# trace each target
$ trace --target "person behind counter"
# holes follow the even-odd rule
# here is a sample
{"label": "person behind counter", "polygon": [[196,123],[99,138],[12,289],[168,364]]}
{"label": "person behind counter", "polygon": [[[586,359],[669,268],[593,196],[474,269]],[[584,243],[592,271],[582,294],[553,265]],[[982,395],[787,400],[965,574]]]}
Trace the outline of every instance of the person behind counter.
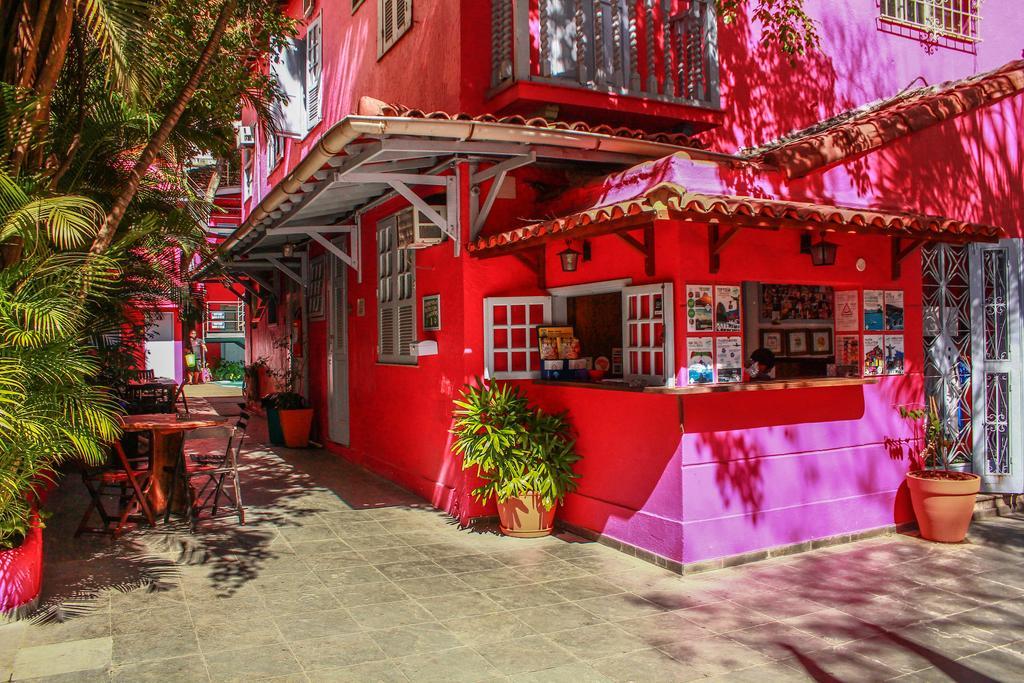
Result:
{"label": "person behind counter", "polygon": [[775,366],[776,362],[775,355],[771,350],[762,347],[757,349],[751,353],[750,360],[750,365],[748,371],[750,377],[750,381],[763,381],[775,379]]}

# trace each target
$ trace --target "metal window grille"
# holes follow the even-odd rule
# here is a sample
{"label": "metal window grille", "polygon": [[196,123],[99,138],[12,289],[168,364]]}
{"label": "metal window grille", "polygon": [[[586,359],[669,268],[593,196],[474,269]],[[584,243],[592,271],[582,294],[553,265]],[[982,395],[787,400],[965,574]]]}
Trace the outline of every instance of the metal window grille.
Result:
{"label": "metal window grille", "polygon": [[880,14],[883,19],[922,30],[932,35],[949,37],[964,41],[975,42],[980,41],[981,0],[880,0]]}

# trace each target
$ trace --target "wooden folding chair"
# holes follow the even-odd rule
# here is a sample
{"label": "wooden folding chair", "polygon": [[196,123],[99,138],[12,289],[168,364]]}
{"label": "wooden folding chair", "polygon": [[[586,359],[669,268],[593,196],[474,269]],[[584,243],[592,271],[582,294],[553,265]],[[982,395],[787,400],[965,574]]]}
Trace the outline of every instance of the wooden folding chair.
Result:
{"label": "wooden folding chair", "polygon": [[[155,519],[146,497],[152,485],[151,472],[141,465],[149,461],[144,458],[129,458],[120,442],[114,442],[112,449],[117,459],[112,466],[87,469],[82,475],[84,484],[90,496],[90,502],[75,533],[76,538],[84,533],[110,534],[117,539],[128,524],[146,522],[151,526],[155,526]],[[103,502],[104,497],[116,497],[118,508],[116,512],[111,512]],[[98,514],[102,525],[98,527],[88,526],[94,510]]]}
{"label": "wooden folding chair", "polygon": [[183,380],[181,384],[176,389],[173,396],[171,412],[175,411],[179,402],[183,403],[184,413],[187,417],[190,415],[185,388],[187,382]]}
{"label": "wooden folding chair", "polygon": [[[236,515],[241,525],[246,524],[238,470],[238,462],[250,415],[244,409],[240,414],[223,453],[190,454],[187,458],[182,457],[173,469],[174,473],[165,521],[169,519],[175,495],[184,479],[187,502],[187,514],[190,525],[194,530],[203,510],[210,509],[210,519]],[[217,514],[221,507],[225,512]]]}

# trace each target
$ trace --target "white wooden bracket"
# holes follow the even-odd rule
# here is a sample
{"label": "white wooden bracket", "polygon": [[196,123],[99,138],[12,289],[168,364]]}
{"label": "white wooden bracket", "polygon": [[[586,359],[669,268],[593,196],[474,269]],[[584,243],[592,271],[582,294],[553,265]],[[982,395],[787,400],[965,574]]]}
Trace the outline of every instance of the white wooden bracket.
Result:
{"label": "white wooden bracket", "polygon": [[[300,235],[308,237],[318,243],[337,258],[356,272],[358,282],[362,282],[361,264],[360,233],[357,217],[357,224],[291,226],[271,229],[267,231],[267,235]],[[330,233],[348,234],[349,238],[349,247],[347,252],[324,235]]]}
{"label": "white wooden bracket", "polygon": [[536,152],[532,151],[526,155],[507,159],[471,176],[471,192],[478,196],[480,192],[480,185],[487,180],[495,178],[481,206],[473,213],[470,236],[470,240],[475,240],[483,227],[491,211],[508,173],[513,170],[536,162]]}
{"label": "white wooden bracket", "polygon": [[283,273],[302,287],[306,288],[306,283],[300,273],[297,273],[277,258],[276,257],[267,255],[263,257],[277,269]]}

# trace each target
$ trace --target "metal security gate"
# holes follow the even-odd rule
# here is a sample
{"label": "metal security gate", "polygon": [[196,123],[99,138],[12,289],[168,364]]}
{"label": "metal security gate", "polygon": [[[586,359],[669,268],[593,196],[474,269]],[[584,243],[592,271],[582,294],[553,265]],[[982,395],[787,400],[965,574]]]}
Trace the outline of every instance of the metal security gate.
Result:
{"label": "metal security gate", "polygon": [[1022,395],[1021,377],[1023,360],[1020,299],[1022,270],[1020,240],[1004,240],[996,244],[978,244],[971,247],[970,261],[972,302],[972,347],[975,363],[973,373],[973,471],[982,477],[982,490],[997,493],[1019,493],[1024,491],[1024,460],[1021,441]]}
{"label": "metal security gate", "polygon": [[927,397],[936,401],[950,446],[950,458],[952,466],[969,471],[972,467],[973,437],[972,406],[972,349],[970,255],[968,246],[948,244],[927,244],[922,246],[923,284],[923,330],[925,350],[925,387]]}

